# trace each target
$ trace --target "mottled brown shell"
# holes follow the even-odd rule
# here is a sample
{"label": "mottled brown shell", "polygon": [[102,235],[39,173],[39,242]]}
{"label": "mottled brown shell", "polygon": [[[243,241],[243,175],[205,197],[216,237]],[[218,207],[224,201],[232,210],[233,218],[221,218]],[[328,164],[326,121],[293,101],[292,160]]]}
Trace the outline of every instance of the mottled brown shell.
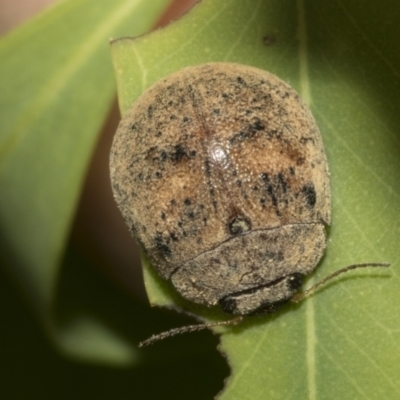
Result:
{"label": "mottled brown shell", "polygon": [[273,311],[274,305],[289,299],[301,284],[300,276],[308,274],[315,268],[325,249],[326,244],[325,225],[330,223],[330,196],[328,167],[319,130],[309,110],[292,88],[272,74],[252,67],[227,63],[211,63],[180,70],[156,83],[139,98],[121,121],[111,150],[111,178],[116,201],[131,231],[163,279],[169,279],[184,297],[198,303],[208,305],[220,304],[225,311],[240,314],[250,314],[260,310]]}

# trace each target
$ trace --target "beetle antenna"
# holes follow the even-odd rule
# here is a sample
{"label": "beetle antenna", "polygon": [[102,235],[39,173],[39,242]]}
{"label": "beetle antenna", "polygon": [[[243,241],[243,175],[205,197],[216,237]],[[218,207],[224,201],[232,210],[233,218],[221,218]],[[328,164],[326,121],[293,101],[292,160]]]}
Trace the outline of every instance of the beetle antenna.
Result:
{"label": "beetle antenna", "polygon": [[368,267],[388,267],[391,265],[388,263],[360,263],[345,267],[334,272],[330,274],[309,288],[302,292],[296,294],[291,297],[290,301],[297,303],[299,302],[311,294],[317,289],[322,286],[327,282],[336,277],[351,270]]}
{"label": "beetle antenna", "polygon": [[141,348],[152,344],[156,342],[170,337],[188,332],[193,332],[202,330],[218,326],[229,325],[235,325],[239,323],[243,320],[243,316],[239,316],[239,317],[224,321],[219,322],[202,324],[190,325],[182,327],[172,329],[150,337],[150,338],[144,341],[139,343],[138,347]]}

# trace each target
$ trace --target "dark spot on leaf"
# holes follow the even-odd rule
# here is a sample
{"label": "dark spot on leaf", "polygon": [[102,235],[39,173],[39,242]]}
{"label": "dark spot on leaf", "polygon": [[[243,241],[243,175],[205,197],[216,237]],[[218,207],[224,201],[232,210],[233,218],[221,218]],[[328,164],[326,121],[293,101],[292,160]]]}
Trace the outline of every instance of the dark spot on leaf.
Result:
{"label": "dark spot on leaf", "polygon": [[275,36],[271,34],[268,34],[263,37],[263,44],[267,47],[271,46],[272,45],[276,42],[276,38]]}

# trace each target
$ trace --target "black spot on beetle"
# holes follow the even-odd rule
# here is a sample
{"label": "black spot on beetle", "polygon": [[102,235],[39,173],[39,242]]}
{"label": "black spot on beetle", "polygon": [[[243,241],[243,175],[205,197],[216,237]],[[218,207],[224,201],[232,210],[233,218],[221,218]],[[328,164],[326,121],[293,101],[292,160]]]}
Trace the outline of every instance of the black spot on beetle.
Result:
{"label": "black spot on beetle", "polygon": [[175,242],[179,241],[179,240],[176,234],[174,233],[176,232],[171,232],[170,235],[171,239]]}
{"label": "black spot on beetle", "polygon": [[309,183],[303,186],[301,190],[304,195],[306,199],[307,205],[309,208],[313,208],[315,206],[316,202],[316,192],[313,183]]}
{"label": "black spot on beetle", "polygon": [[195,215],[193,211],[188,212],[187,214],[190,219],[194,219],[195,217]]}
{"label": "black spot on beetle", "polygon": [[154,236],[154,241],[157,249],[162,255],[166,257],[170,257],[172,254],[172,252],[169,246],[168,245],[168,241],[164,239],[160,233],[157,233],[155,237]]}
{"label": "black spot on beetle", "polygon": [[236,79],[238,83],[242,85],[246,85],[246,83],[242,77],[238,76]]}
{"label": "black spot on beetle", "polygon": [[250,135],[249,132],[244,131],[240,131],[240,132],[236,134],[231,138],[229,140],[230,145],[233,145],[237,143],[240,143],[244,141],[248,138],[251,137],[251,133]]}
{"label": "black spot on beetle", "polygon": [[262,173],[260,176],[263,181],[265,185],[266,190],[271,199],[273,206],[275,206],[276,207],[278,203],[273,187],[270,181],[270,179],[268,173]]}
{"label": "black spot on beetle", "polygon": [[138,127],[136,123],[134,123],[130,125],[130,130],[133,130],[131,131],[137,130]]}
{"label": "black spot on beetle", "polygon": [[129,229],[130,231],[133,235],[137,235],[138,230],[136,226],[134,225],[136,224],[131,224]]}
{"label": "black spot on beetle", "polygon": [[260,131],[265,129],[265,126],[262,124],[260,119],[256,119],[256,121],[250,125],[250,129],[253,131]]}
{"label": "black spot on beetle", "polygon": [[165,220],[166,218],[166,214],[163,212],[161,212],[161,219]]}
{"label": "black spot on beetle", "polygon": [[287,186],[288,186],[286,181],[282,173],[278,173],[277,177],[279,184],[282,189],[283,193],[286,193],[287,191]]}
{"label": "black spot on beetle", "polygon": [[182,145],[180,144],[179,144],[174,147],[174,152],[171,153],[171,159],[175,162],[180,162],[186,155],[186,153]]}
{"label": "black spot on beetle", "polygon": [[163,149],[160,153],[160,159],[162,162],[166,162],[165,161],[167,158],[167,154]]}
{"label": "black spot on beetle", "polygon": [[295,169],[293,167],[289,167],[289,171],[292,176],[296,175],[295,174]]}
{"label": "black spot on beetle", "polygon": [[153,107],[154,106],[150,105],[147,110],[147,114],[148,118],[152,118],[153,114]]}
{"label": "black spot on beetle", "polygon": [[184,200],[184,204],[187,206],[190,206],[192,204],[191,199],[187,198]]}
{"label": "black spot on beetle", "polygon": [[211,167],[210,162],[208,158],[206,158],[204,162],[204,171],[207,177],[208,175],[208,178],[211,174]]}
{"label": "black spot on beetle", "polygon": [[161,131],[157,131],[156,136],[158,137],[162,136],[162,132]]}
{"label": "black spot on beetle", "polygon": [[299,141],[300,141],[300,143],[304,145],[305,144],[309,143],[309,142],[313,144],[315,143],[314,138],[310,137],[301,137]]}
{"label": "black spot on beetle", "polygon": [[189,120],[189,118],[188,117],[184,117],[183,120],[183,122],[188,122]]}
{"label": "black spot on beetle", "polygon": [[265,130],[265,126],[262,123],[260,119],[256,119],[253,123],[249,124],[247,128],[233,135],[229,140],[230,145],[232,145],[243,142],[249,139],[251,139],[260,131]]}
{"label": "black spot on beetle", "polygon": [[155,174],[156,178],[158,179],[162,178],[162,176],[161,172],[157,171]]}

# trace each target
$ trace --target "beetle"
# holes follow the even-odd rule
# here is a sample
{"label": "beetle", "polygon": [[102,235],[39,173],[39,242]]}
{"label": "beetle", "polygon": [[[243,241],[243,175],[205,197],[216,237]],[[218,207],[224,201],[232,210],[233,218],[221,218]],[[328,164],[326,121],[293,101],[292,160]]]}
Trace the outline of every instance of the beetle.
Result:
{"label": "beetle", "polygon": [[184,298],[206,306],[220,306],[225,313],[241,316],[275,312],[280,305],[293,298],[302,285],[302,278],[315,269],[326,248],[326,227],[331,223],[331,200],[328,165],[319,129],[310,111],[295,90],[273,74],[253,67],[231,63],[208,63],[182,69],[158,81],[135,102],[121,120],[113,142],[110,159],[111,180],[115,199],[130,230],[160,276],[169,281]]}

